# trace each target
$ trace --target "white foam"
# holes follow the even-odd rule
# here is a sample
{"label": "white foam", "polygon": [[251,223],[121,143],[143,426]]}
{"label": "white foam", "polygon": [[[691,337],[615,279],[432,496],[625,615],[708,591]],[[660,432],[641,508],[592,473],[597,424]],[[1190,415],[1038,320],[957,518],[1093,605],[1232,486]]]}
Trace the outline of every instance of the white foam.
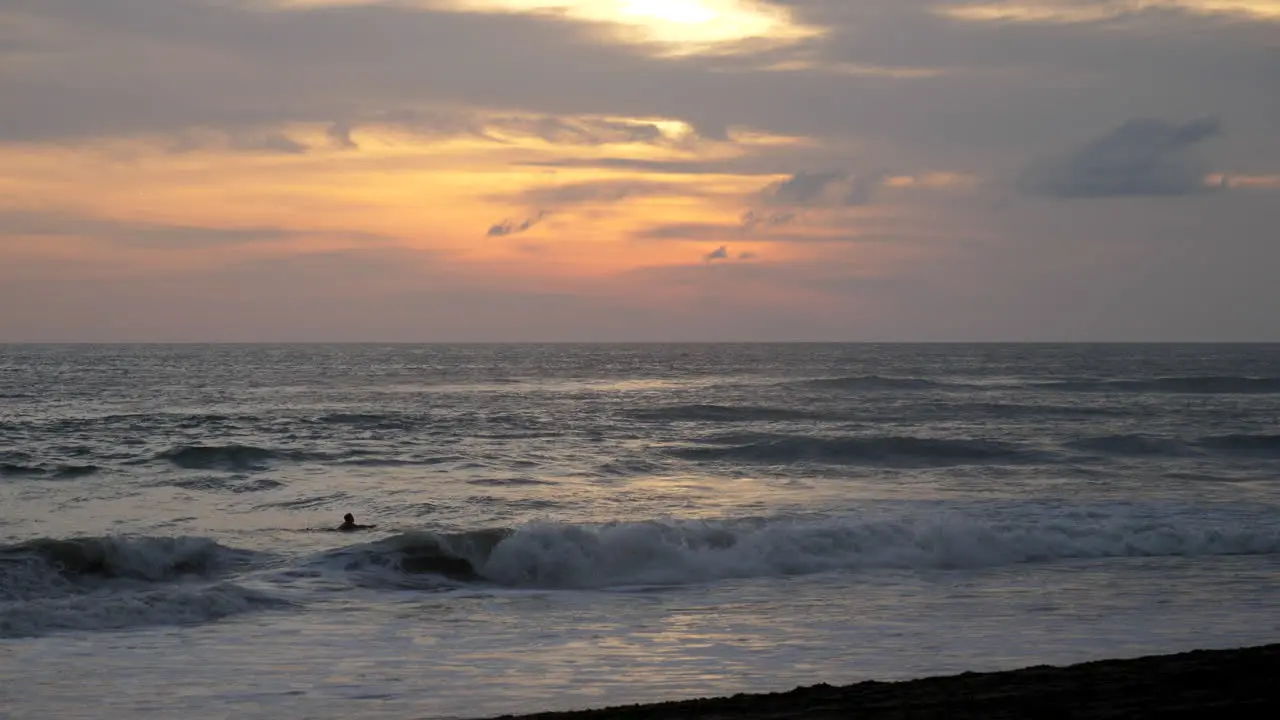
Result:
{"label": "white foam", "polygon": [[989,523],[963,517],[885,520],[829,520],[812,522],[651,522],[585,526],[542,524],[527,526],[499,543],[478,571],[487,578],[505,585],[580,588],[654,584],[687,584],[727,578],[783,576],[858,569],[938,569],[971,568],[1083,558],[1190,556],[1280,553],[1280,530],[1274,526],[1255,530],[1231,525],[1186,525],[1172,518],[1161,520],[1106,516]]}

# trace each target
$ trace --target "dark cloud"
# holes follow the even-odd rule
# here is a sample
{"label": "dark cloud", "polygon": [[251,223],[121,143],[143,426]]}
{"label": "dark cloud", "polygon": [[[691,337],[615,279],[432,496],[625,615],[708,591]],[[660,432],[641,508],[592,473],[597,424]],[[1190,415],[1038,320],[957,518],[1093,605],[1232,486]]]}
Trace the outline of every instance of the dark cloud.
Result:
{"label": "dark cloud", "polygon": [[740,261],[747,261],[759,258],[755,253],[745,251],[736,253],[731,252],[727,245],[721,245],[714,250],[704,255],[702,259],[704,263]]}
{"label": "dark cloud", "polygon": [[546,216],[547,212],[543,211],[535,215],[527,218],[523,221],[518,223],[509,219],[497,224],[491,226],[485,234],[490,237],[504,237],[523,233],[529,230],[537,224]]}
{"label": "dark cloud", "polygon": [[343,122],[335,122],[326,129],[326,135],[333,144],[340,149],[353,150],[359,149],[359,145],[353,140],[352,133],[354,129],[351,124]]}
{"label": "dark cloud", "polygon": [[251,138],[237,144],[238,147],[247,150],[260,150],[288,154],[304,154],[309,151],[309,146],[280,133],[272,133],[260,138]]}
{"label": "dark cloud", "polygon": [[751,175],[778,175],[776,166],[771,168],[746,166],[742,161],[737,159],[704,161],[698,160],[654,160],[627,158],[605,157],[603,158],[572,158],[553,160],[519,162],[517,166],[536,167],[590,169],[628,170],[658,174],[685,175],[726,174]]}
{"label": "dark cloud", "polygon": [[661,129],[652,123],[608,120],[589,118],[584,119],[544,116],[540,117],[501,117],[488,120],[484,126],[488,132],[513,134],[536,137],[550,143],[573,145],[593,145],[639,143],[657,143],[666,139]]}
{"label": "dark cloud", "polygon": [[504,198],[525,202],[534,206],[558,206],[594,203],[612,203],[635,197],[668,196],[687,196],[700,194],[695,188],[668,183],[624,180],[585,182],[530,189],[511,198]]}
{"label": "dark cloud", "polygon": [[[819,138],[858,137],[861,166],[963,167],[978,172],[1012,161],[1081,126],[1135,110],[1167,117],[1215,108],[1232,122],[1235,151],[1246,157],[1280,118],[1280,94],[1265,92],[1279,70],[1274,52],[1274,23],[1222,22],[1175,11],[1129,13],[1119,27],[1082,24],[1063,26],[970,22],[944,17],[933,0],[868,0],[856,3],[819,0],[778,0],[826,35],[768,55],[767,62],[816,69],[781,72],[761,71],[762,56],[651,58],[633,46],[600,42],[599,28],[552,15],[445,13],[401,3],[263,12],[246,4],[182,0],[7,0],[6,10],[32,18],[46,31],[21,40],[34,58],[58,58],[56,63],[15,66],[0,77],[6,112],[0,118],[0,139],[57,139],[173,132],[196,126],[227,128],[344,119],[355,128],[380,116],[436,112],[425,107],[509,109],[553,119],[509,121],[508,130],[569,142],[659,142],[657,127],[601,120],[587,127],[558,124],[558,117],[667,117],[685,119],[705,137],[730,138],[729,128],[744,127]],[[914,78],[828,72],[838,66],[948,68],[942,76]],[[501,47],[502,54],[477,51],[481,47]],[[1280,146],[1271,145],[1271,158],[1280,160]]]}
{"label": "dark cloud", "polygon": [[812,207],[826,206],[831,207],[848,207],[866,205],[871,201],[873,193],[883,183],[884,173],[865,176],[833,172],[805,173],[794,174],[788,179],[771,184],[761,191],[762,199],[769,204],[789,206]]}
{"label": "dark cloud", "polygon": [[1206,118],[1179,125],[1152,119],[1130,120],[1104,136],[1064,155],[1035,162],[1022,173],[1018,183],[1024,192],[1037,195],[1066,198],[1093,198],[1135,196],[1173,196],[1203,193],[1209,189],[1204,182],[1209,168],[1193,153],[1196,146],[1220,132],[1220,123],[1216,119]]}

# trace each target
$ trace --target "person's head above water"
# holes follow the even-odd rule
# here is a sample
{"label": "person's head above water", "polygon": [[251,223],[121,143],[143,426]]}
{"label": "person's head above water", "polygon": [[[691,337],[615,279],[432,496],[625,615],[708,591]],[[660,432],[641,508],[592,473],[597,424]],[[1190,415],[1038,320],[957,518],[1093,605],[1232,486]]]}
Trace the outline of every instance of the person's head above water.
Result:
{"label": "person's head above water", "polygon": [[373,525],[364,525],[356,524],[352,513],[346,513],[343,518],[344,522],[339,526],[338,530],[348,531],[353,530],[370,529],[376,527]]}

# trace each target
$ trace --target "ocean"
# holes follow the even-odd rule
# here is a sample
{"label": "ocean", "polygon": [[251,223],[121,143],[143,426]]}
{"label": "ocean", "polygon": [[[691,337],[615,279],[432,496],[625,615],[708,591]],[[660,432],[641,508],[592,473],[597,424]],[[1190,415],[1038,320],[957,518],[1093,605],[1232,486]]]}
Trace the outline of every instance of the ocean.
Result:
{"label": "ocean", "polygon": [[[0,346],[0,714],[6,718],[470,718],[1006,668],[1280,642],[1280,345],[346,345]],[[371,530],[335,532],[348,511]]]}

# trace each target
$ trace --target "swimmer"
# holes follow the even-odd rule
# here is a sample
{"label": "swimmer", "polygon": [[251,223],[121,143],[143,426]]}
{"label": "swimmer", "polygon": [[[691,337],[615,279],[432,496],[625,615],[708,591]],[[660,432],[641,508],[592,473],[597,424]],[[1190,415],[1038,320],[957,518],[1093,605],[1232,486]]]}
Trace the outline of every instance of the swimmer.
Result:
{"label": "swimmer", "polygon": [[350,531],[374,528],[376,525],[364,525],[356,524],[352,513],[348,513],[344,515],[344,522],[336,529],[340,531]]}

